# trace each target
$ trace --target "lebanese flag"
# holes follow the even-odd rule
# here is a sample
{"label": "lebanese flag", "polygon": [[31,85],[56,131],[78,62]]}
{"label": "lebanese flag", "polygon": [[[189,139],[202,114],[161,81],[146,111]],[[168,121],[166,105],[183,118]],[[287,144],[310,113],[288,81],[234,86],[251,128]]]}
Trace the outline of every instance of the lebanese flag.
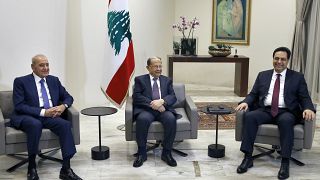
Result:
{"label": "lebanese flag", "polygon": [[128,93],[129,86],[131,78],[133,74],[135,65],[134,62],[134,56],[132,39],[132,35],[130,31],[130,18],[128,8],[128,0],[107,0],[108,4],[107,23],[107,28],[106,51],[107,52],[106,59],[105,67],[104,65],[105,72],[103,75],[103,80],[101,84],[101,88],[107,97],[115,106],[120,107],[122,106]]}

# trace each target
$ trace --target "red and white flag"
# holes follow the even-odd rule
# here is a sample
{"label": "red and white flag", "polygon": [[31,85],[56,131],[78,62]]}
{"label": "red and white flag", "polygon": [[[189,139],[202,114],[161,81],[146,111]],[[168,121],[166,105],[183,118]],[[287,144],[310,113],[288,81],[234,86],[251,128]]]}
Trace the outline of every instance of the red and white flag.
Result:
{"label": "red and white flag", "polygon": [[103,75],[103,80],[101,86],[103,91],[107,97],[115,106],[120,107],[122,106],[125,100],[126,96],[128,92],[130,81],[133,74],[135,65],[134,62],[134,56],[132,39],[132,35],[130,31],[130,18],[128,8],[128,0],[107,0],[108,4],[107,21],[107,29],[106,50],[107,54],[106,59],[105,72]]}

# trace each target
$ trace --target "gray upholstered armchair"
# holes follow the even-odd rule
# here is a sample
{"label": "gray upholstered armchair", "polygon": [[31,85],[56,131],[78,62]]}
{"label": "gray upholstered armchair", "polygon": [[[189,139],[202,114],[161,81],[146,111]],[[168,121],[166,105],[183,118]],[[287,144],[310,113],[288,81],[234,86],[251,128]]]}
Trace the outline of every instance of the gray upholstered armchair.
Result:
{"label": "gray upholstered armchair", "polygon": [[[197,139],[198,125],[199,117],[197,112],[197,108],[194,103],[190,97],[185,95],[185,88],[184,84],[172,84],[177,98],[177,102],[174,106],[177,113],[183,116],[177,120],[177,130],[176,134],[175,141],[181,141],[185,139]],[[133,118],[133,114],[132,97],[129,97],[126,102],[125,113],[125,137],[127,141],[134,141],[136,138],[136,124]],[[160,122],[154,121],[150,126],[148,134],[148,140],[155,140],[158,142],[154,146],[148,147],[148,151],[153,149],[159,146],[161,141],[163,138],[163,128]],[[188,156],[184,153],[175,149],[173,151],[183,156]]]}
{"label": "gray upholstered armchair", "polygon": [[[24,132],[11,127],[6,126],[6,123],[10,121],[10,115],[12,114],[14,107],[12,99],[12,91],[0,91],[0,155],[9,155],[13,156],[18,155],[24,155],[15,153],[26,152],[27,150],[27,144],[26,140],[27,140],[26,136]],[[42,134],[39,145],[39,150],[43,149],[56,148],[60,148],[58,137],[48,129],[43,129]],[[66,113],[66,118],[72,122],[74,140],[76,145],[80,144],[80,139],[79,116],[79,112],[72,107],[70,107]],[[7,170],[8,172],[12,172],[17,168],[28,162],[29,160],[25,159],[20,162]],[[37,154],[42,158],[49,159],[55,161],[62,162],[62,160],[52,157],[44,155],[52,150],[44,153]]]}
{"label": "gray upholstered armchair", "polygon": [[[277,125],[271,124],[263,124],[259,126],[259,127],[255,141],[255,143],[266,144],[273,146],[271,149],[261,146],[255,145],[256,148],[262,152],[262,153],[253,156],[254,159],[265,155],[270,155],[276,151],[281,151],[280,143],[279,132]],[[293,149],[298,151],[304,149],[311,149],[313,141],[316,125],[316,120],[312,121],[304,121],[304,124],[298,124],[294,126],[294,144]],[[235,139],[237,141],[242,141],[243,124],[245,120],[244,117],[245,111],[240,111],[236,113]],[[305,164],[300,161],[292,157],[291,156],[291,160],[295,162],[298,165],[302,166]],[[316,104],[315,107],[316,109]]]}

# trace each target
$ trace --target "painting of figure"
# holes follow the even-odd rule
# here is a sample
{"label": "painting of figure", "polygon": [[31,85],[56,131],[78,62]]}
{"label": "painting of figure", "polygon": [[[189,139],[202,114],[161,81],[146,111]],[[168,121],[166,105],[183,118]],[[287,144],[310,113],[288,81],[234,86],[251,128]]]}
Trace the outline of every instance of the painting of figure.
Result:
{"label": "painting of figure", "polygon": [[213,3],[213,32],[213,43],[219,43],[242,44],[249,44],[249,36],[248,38],[249,32],[249,16],[250,4],[249,0],[214,0]]}

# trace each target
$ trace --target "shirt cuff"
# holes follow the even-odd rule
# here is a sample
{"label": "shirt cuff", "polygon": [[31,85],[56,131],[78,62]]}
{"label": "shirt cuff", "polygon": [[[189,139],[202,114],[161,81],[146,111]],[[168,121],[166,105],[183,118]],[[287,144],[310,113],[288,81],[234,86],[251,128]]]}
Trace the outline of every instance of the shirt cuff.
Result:
{"label": "shirt cuff", "polygon": [[44,117],[45,115],[45,109],[41,109],[40,114],[40,116]]}

